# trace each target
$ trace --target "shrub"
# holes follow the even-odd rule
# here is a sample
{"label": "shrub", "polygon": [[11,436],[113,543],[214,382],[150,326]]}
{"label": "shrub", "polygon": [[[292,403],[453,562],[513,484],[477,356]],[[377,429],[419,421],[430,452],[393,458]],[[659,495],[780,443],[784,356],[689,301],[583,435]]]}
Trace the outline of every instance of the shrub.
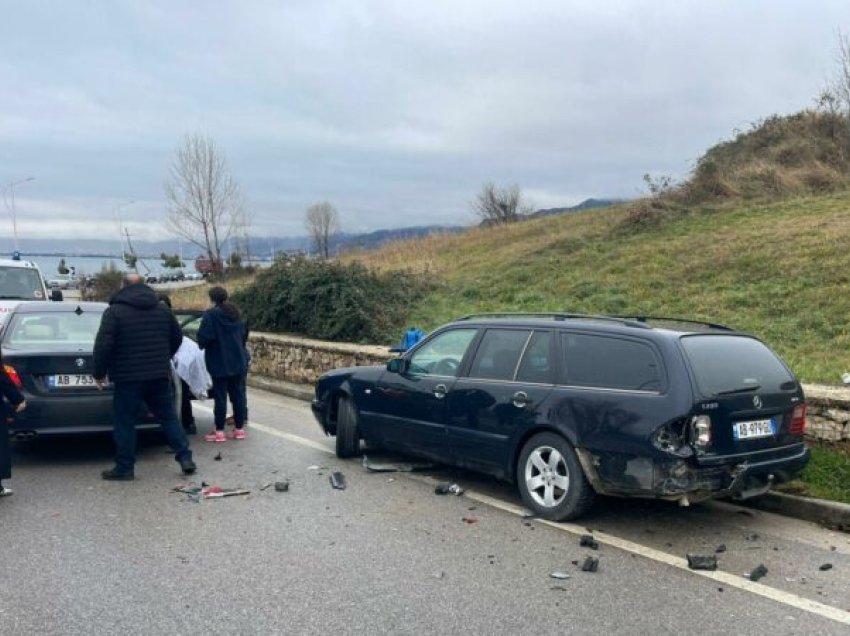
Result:
{"label": "shrub", "polygon": [[108,301],[112,295],[121,289],[123,281],[124,273],[116,267],[114,263],[110,261],[109,265],[104,265],[99,273],[95,274],[86,284],[82,290],[81,295],[84,300],[95,301]]}
{"label": "shrub", "polygon": [[303,334],[313,338],[336,341],[380,343],[397,339],[413,304],[428,290],[424,276],[405,271],[377,273],[356,263],[344,265],[337,262],[312,260],[302,256],[279,258],[272,267],[259,273],[254,283],[234,294],[233,300],[242,310],[252,329]]}

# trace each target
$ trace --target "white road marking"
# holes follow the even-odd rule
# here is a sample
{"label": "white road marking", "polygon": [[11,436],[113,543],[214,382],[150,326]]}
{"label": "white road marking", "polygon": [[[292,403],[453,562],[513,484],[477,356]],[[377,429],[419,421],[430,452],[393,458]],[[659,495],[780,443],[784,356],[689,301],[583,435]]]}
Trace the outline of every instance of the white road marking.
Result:
{"label": "white road marking", "polygon": [[[690,570],[686,559],[625,539],[599,531],[593,531],[593,537],[598,542],[654,561],[735,588],[850,626],[850,612],[762,584],[745,579],[737,575],[723,571]],[[335,455],[334,450],[318,442],[296,435],[284,432],[252,420],[249,424],[251,428],[330,455]],[[466,490],[463,496],[480,503],[520,517],[526,515],[528,511],[523,507],[474,491]],[[579,536],[588,533],[583,526],[565,522],[554,522],[535,518],[534,521],[560,531]],[[432,478],[403,472],[400,476],[431,485],[437,482]],[[212,409],[196,403],[195,405],[212,414]]]}

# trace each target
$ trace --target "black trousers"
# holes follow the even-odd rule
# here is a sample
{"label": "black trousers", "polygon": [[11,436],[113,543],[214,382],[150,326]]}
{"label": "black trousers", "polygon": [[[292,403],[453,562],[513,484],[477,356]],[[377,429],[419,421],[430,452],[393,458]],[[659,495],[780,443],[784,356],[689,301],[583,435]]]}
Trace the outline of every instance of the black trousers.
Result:
{"label": "black trousers", "polygon": [[11,454],[9,432],[9,428],[5,420],[5,415],[2,415],[2,421],[0,421],[0,480],[11,478]]}

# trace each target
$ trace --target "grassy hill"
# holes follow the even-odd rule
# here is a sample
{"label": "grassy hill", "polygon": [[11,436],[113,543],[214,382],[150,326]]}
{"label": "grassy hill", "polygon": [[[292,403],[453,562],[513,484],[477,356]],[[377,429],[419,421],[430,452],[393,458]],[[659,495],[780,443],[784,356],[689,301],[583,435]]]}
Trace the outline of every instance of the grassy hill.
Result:
{"label": "grassy hill", "polygon": [[437,282],[434,290],[415,307],[409,322],[428,330],[457,316],[472,312],[564,310],[589,313],[640,314],[686,317],[719,322],[756,334],[776,349],[805,381],[839,383],[839,374],[850,369],[850,196],[850,191],[828,195],[793,198],[779,202],[733,201],[695,206],[658,226],[623,229],[631,211],[630,206],[543,219],[390,245],[374,252],[348,257],[384,271],[407,267],[426,272]]}

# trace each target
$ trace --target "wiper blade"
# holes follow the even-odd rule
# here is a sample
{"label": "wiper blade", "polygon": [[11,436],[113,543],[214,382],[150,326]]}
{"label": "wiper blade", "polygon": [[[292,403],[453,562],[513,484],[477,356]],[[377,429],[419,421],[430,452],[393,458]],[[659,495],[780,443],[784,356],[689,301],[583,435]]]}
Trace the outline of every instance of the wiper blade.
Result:
{"label": "wiper blade", "polygon": [[737,388],[718,392],[714,395],[726,395],[738,393],[751,392],[755,391],[761,388],[761,385],[757,384],[749,385],[742,387]]}

